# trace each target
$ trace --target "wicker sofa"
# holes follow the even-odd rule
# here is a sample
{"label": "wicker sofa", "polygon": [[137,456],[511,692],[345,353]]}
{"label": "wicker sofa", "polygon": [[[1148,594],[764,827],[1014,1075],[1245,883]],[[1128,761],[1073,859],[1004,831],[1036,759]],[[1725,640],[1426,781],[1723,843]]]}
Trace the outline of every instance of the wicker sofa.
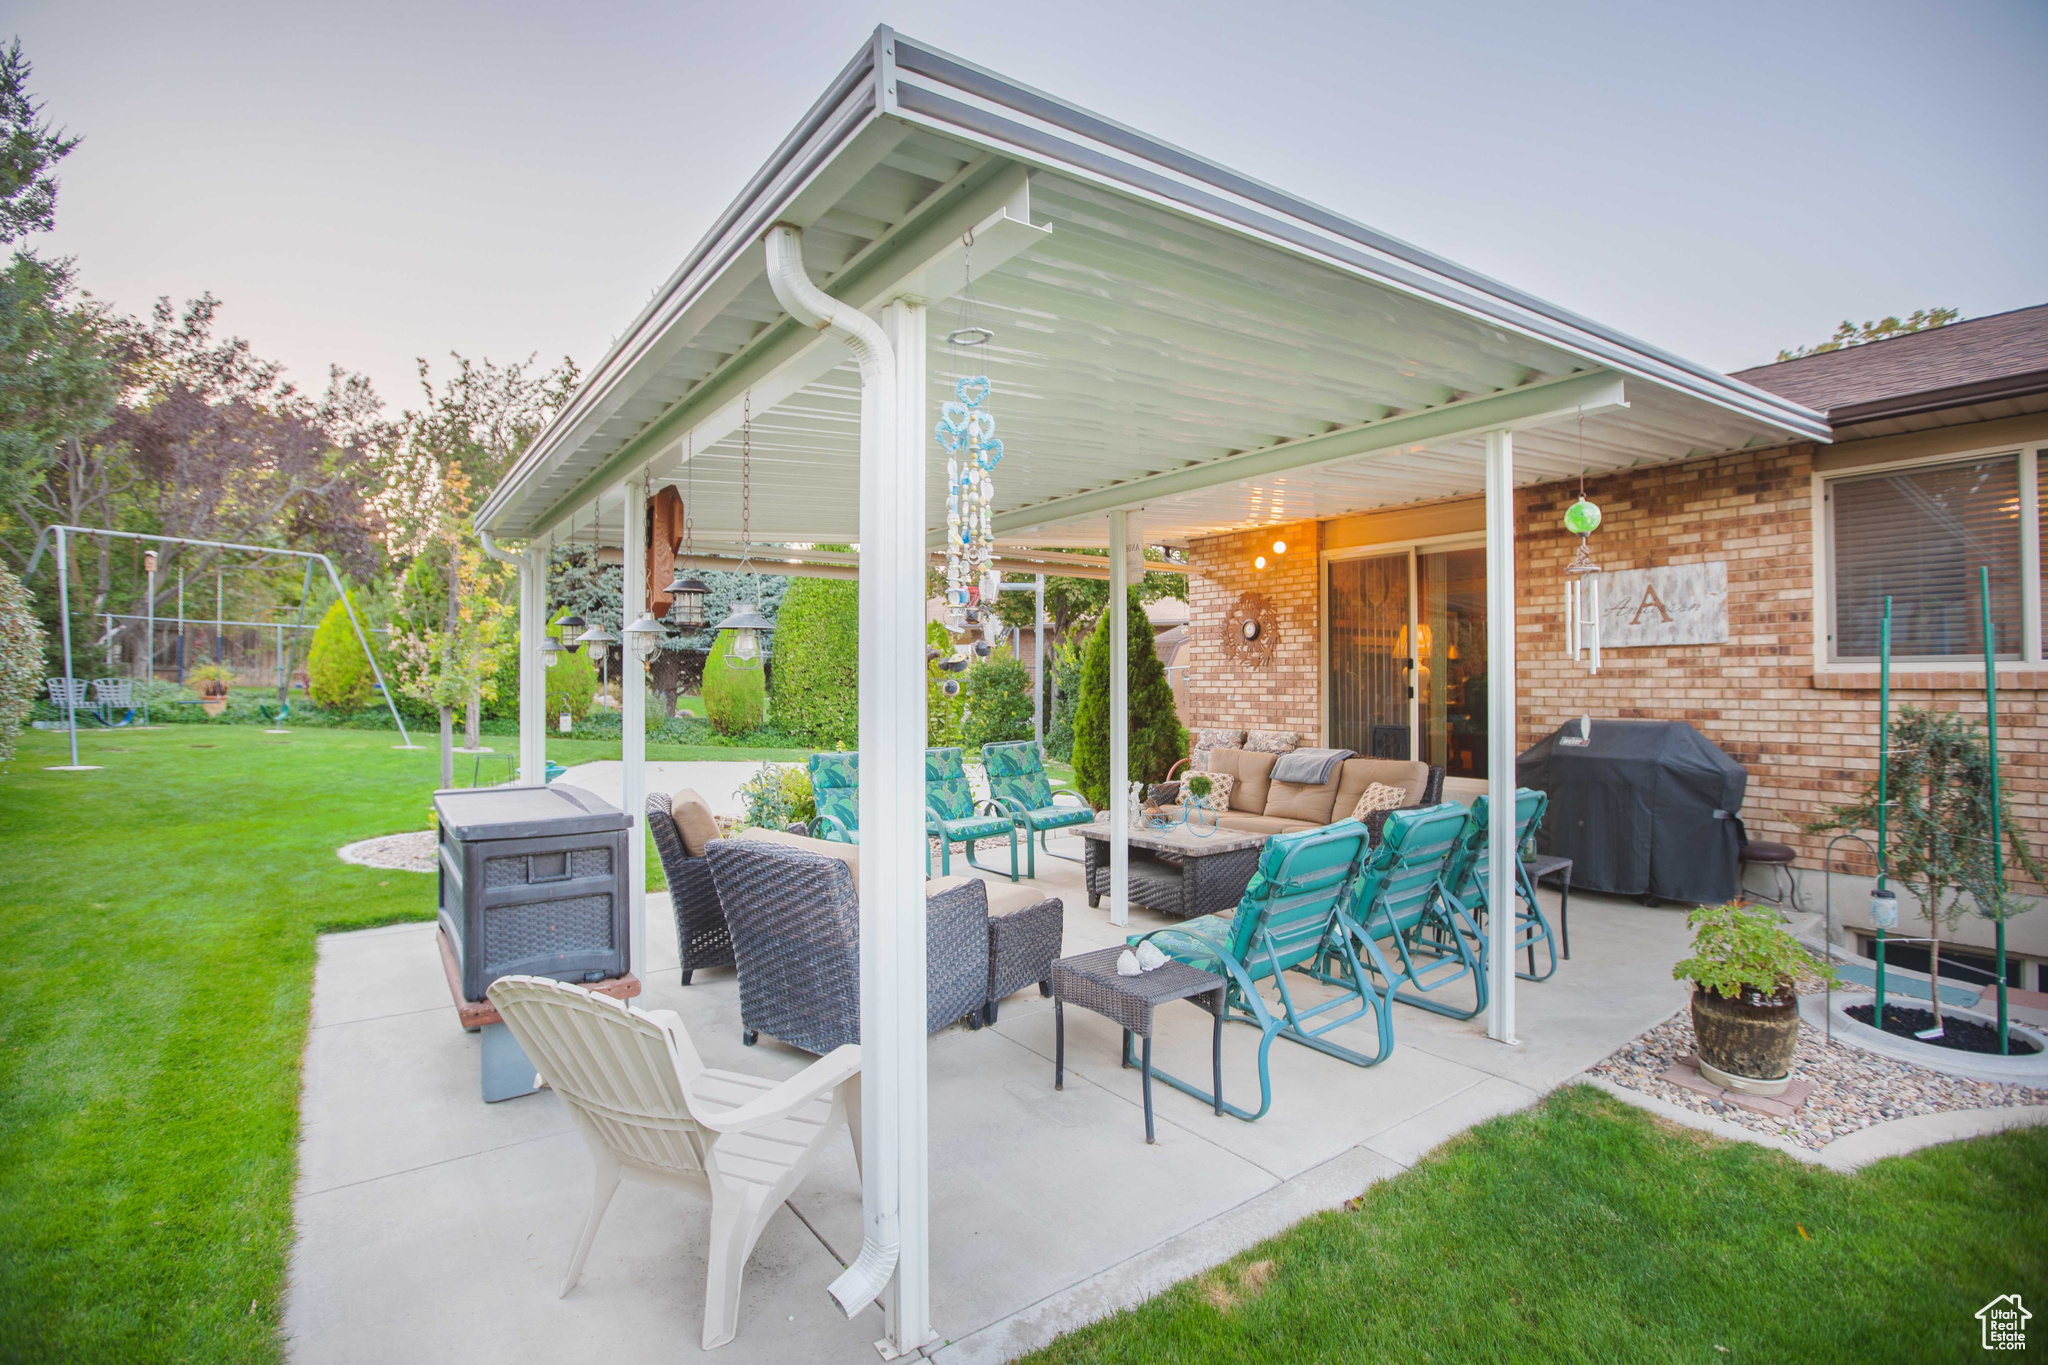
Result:
{"label": "wicker sofa", "polygon": [[[751,1045],[761,1032],[808,1051],[821,1053],[859,1038],[859,980],[858,847],[780,832],[755,830],[708,844],[705,857],[723,920],[728,925],[740,986],[744,1040]],[[948,877],[927,883],[928,1031],[965,1019],[972,1028],[994,1021],[1000,999],[1035,982],[1046,992],[1062,939],[1064,904],[1032,887],[987,884],[972,877]]]}
{"label": "wicker sofa", "polygon": [[[1366,788],[1376,782],[1401,788],[1407,794],[1404,809],[1433,805],[1442,800],[1444,768],[1415,761],[1359,758],[1345,759],[1322,785],[1275,782],[1271,776],[1280,753],[1234,748],[1206,749],[1207,771],[1232,775],[1235,781],[1229,797],[1229,809],[1217,817],[1221,828],[1268,834],[1315,828],[1349,817]],[[1365,821],[1375,844],[1389,811],[1375,811]],[[1166,807],[1167,814],[1178,817],[1182,808],[1177,803]],[[1182,772],[1180,786],[1184,792],[1186,780],[1197,774]]]}

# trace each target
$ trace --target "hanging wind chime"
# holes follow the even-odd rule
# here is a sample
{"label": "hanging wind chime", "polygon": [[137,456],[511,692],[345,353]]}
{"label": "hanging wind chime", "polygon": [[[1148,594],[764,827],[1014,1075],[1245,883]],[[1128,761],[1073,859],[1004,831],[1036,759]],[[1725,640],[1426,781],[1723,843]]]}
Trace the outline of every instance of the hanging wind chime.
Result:
{"label": "hanging wind chime", "polygon": [[774,624],[756,610],[759,597],[759,575],[751,561],[750,512],[751,422],[751,394],[749,390],[744,397],[742,435],[742,536],[741,559],[734,572],[752,574],[755,600],[734,603],[729,615],[714,627],[715,631],[733,631],[732,647],[725,653],[725,663],[729,668],[757,670],[763,668],[764,660],[759,636],[773,630]]}
{"label": "hanging wind chime", "polygon": [[[973,289],[971,231],[963,238],[965,280],[960,298],[959,325],[946,335],[960,376],[955,384],[955,400],[942,403],[934,435],[947,457],[946,542],[946,628],[958,637],[978,625],[984,638],[972,644],[972,654],[984,657],[993,651],[992,640],[1001,628],[996,609],[1002,577],[994,567],[993,504],[993,471],[1004,455],[992,411],[992,383],[985,373],[977,374],[973,348],[988,344],[995,334],[982,320]],[[953,674],[964,671],[971,659],[964,645],[940,667]],[[949,677],[941,687],[947,696],[958,695],[960,683]]]}
{"label": "hanging wind chime", "polygon": [[1588,537],[1601,523],[1602,515],[1599,507],[1584,496],[1583,410],[1578,415],[1578,438],[1580,458],[1580,486],[1578,499],[1565,511],[1565,529],[1581,538],[1579,546],[1567,570],[1565,617],[1567,650],[1575,661],[1588,656],[1591,674],[1597,675],[1602,664],[1600,610],[1599,567],[1590,554]]}

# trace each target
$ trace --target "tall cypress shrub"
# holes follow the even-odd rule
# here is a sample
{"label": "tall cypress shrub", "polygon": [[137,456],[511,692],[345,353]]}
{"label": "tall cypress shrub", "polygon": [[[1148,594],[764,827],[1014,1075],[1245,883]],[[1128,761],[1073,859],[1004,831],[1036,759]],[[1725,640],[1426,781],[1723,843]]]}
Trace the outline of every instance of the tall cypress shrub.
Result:
{"label": "tall cypress shrub", "polygon": [[[1130,591],[1128,610],[1128,768],[1131,781],[1158,782],[1187,751],[1188,734],[1178,719],[1164,667],[1158,656],[1150,626],[1135,588]],[[1072,763],[1077,790],[1099,811],[1110,805],[1109,711],[1111,641],[1108,611],[1104,612],[1089,642],[1080,683]]]}
{"label": "tall cypress shrub", "polygon": [[795,576],[790,580],[776,619],[774,642],[774,704],[778,725],[824,749],[856,746],[858,733],[858,582]]}

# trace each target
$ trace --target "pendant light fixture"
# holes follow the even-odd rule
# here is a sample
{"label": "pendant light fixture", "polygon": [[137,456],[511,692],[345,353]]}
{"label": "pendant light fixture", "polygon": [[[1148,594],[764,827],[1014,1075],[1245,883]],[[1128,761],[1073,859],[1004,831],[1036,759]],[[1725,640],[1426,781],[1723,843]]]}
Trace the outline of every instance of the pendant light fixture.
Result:
{"label": "pendant light fixture", "polygon": [[664,594],[672,601],[666,618],[676,626],[692,630],[701,629],[705,623],[704,602],[710,591],[707,585],[691,572],[693,553],[694,498],[693,491],[694,461],[691,446],[692,432],[686,439],[686,488],[684,504],[684,556]]}
{"label": "pendant light fixture", "polygon": [[[774,628],[774,624],[758,612],[754,602],[734,602],[730,614],[713,629],[733,632],[732,646],[725,656],[726,666],[737,669],[760,669],[763,664],[760,636]],[[744,399],[742,435],[742,554],[736,573],[753,573],[757,602],[759,595],[759,576],[751,564],[750,514],[751,396],[749,390]]]}

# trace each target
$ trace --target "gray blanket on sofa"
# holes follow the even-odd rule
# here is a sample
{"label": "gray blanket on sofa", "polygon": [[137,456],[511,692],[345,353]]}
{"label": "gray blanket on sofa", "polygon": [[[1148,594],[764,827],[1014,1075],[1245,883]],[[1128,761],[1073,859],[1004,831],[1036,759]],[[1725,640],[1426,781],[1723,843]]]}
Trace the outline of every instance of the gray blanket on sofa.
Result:
{"label": "gray blanket on sofa", "polygon": [[1275,764],[1271,776],[1272,781],[1317,785],[1326,783],[1335,767],[1345,760],[1355,756],[1355,752],[1348,749],[1324,748],[1302,748],[1282,755]]}

